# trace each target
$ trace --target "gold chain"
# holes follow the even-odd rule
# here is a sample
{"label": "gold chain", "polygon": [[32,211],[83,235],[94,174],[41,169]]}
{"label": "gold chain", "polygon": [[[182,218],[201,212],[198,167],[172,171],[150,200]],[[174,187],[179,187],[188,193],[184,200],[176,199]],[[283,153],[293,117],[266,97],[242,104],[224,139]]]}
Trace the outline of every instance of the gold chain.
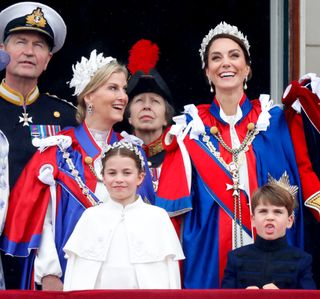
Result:
{"label": "gold chain", "polygon": [[[232,187],[233,191],[234,205],[234,226],[233,230],[234,240],[234,248],[237,248],[237,219],[239,220],[240,238],[240,246],[243,246],[242,219],[242,215],[240,195],[240,190],[239,167],[238,158],[241,153],[245,153],[249,148],[253,141],[255,137],[259,132],[253,123],[249,123],[247,127],[248,129],[245,137],[243,141],[239,147],[233,149],[226,144],[221,135],[217,127],[211,127],[210,132],[227,151],[232,154],[232,162],[228,164],[225,161],[221,156],[220,152],[216,150],[215,147],[211,141],[209,136],[205,133],[203,133],[203,140],[209,150],[221,163],[230,173],[232,176],[233,185]],[[239,215],[237,218],[237,213]]]}

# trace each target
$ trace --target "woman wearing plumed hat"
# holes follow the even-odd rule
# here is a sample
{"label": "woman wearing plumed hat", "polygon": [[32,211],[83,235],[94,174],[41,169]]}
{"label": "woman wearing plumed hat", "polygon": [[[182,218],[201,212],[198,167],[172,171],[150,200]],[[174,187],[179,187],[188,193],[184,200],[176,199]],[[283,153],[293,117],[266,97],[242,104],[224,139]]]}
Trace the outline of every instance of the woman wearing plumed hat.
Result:
{"label": "woman wearing plumed hat", "polygon": [[145,150],[152,175],[154,190],[157,191],[161,168],[165,153],[162,144],[162,138],[164,130],[171,124],[174,113],[174,108],[172,104],[172,95],[166,83],[157,70],[156,67],[159,57],[159,49],[158,45],[149,40],[141,39],[133,45],[129,52],[128,68],[132,75],[129,80],[127,91],[129,98],[129,102],[126,110],[126,114],[133,131],[134,135],[143,140],[143,149]]}

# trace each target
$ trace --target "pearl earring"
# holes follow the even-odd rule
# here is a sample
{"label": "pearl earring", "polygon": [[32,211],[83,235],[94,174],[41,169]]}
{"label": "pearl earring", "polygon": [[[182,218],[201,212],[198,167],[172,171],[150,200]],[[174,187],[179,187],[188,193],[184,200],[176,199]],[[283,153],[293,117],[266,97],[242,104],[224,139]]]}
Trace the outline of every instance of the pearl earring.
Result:
{"label": "pearl earring", "polygon": [[210,92],[213,93],[214,93],[214,90],[213,85],[210,79],[208,79],[210,87]]}
{"label": "pearl earring", "polygon": [[244,90],[247,90],[247,76],[244,81],[244,87],[243,85]]}

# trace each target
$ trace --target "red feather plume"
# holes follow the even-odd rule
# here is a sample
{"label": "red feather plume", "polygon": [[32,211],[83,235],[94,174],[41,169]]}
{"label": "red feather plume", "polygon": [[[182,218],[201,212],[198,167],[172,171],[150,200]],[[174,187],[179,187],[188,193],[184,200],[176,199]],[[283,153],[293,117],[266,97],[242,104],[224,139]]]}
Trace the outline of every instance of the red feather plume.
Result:
{"label": "red feather plume", "polygon": [[150,70],[155,67],[157,62],[159,58],[159,48],[157,44],[153,43],[149,40],[141,39],[133,45],[129,51],[128,68],[132,75],[133,74],[140,70],[144,72],[145,74],[149,74]]}

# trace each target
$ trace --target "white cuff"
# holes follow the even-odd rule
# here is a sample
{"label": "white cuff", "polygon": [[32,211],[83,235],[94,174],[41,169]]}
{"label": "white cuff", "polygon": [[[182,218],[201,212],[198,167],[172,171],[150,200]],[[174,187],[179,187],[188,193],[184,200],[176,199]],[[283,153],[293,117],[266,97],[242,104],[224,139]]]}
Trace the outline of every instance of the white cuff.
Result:
{"label": "white cuff", "polygon": [[62,271],[59,260],[54,240],[53,230],[51,218],[51,202],[50,202],[47,209],[42,235],[40,246],[37,252],[34,264],[34,270],[35,282],[41,286],[41,279],[45,276],[50,275],[54,275],[60,277],[62,276]]}

